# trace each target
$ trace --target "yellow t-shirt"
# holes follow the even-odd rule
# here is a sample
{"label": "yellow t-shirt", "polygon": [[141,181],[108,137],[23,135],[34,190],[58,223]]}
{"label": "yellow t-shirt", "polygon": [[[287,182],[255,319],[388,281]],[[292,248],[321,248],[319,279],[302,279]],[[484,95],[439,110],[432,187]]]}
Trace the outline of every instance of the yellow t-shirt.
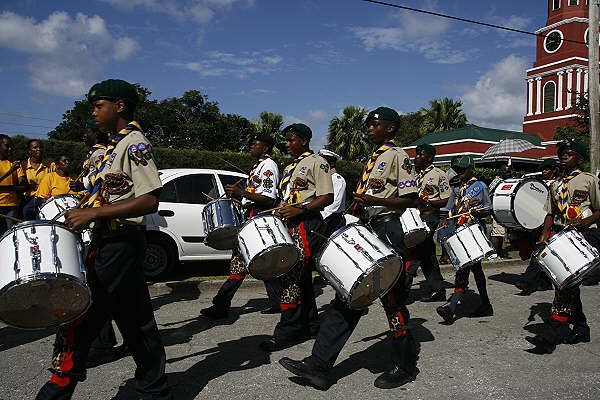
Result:
{"label": "yellow t-shirt", "polygon": [[[30,158],[27,162],[23,164],[21,168],[19,168],[19,178],[25,176],[28,184],[35,184],[39,185],[44,177],[49,173],[56,171],[56,166],[54,162],[50,163],[46,162],[42,162],[36,169],[31,164]],[[36,193],[36,189],[32,189],[25,192],[25,196],[34,196]]]}
{"label": "yellow t-shirt", "polygon": [[[9,192],[4,192],[0,191],[0,206],[19,206],[19,197],[15,191]],[[5,186],[18,185],[18,172],[16,169],[12,174],[0,181],[0,186]],[[11,166],[13,162],[9,160],[0,160],[0,177],[10,170]]]}
{"label": "yellow t-shirt", "polygon": [[51,172],[46,175],[41,181],[37,190],[35,196],[40,198],[47,199],[54,196],[62,194],[77,194],[77,192],[71,191],[69,185],[75,180],[75,176],[64,177],[60,176],[57,172]]}

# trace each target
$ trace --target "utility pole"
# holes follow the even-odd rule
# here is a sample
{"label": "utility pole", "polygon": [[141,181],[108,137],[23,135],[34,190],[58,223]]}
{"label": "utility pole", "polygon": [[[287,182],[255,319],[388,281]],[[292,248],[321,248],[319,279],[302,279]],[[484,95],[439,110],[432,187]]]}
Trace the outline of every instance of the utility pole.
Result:
{"label": "utility pole", "polygon": [[599,4],[600,0],[589,0],[589,56],[589,79],[589,101],[590,123],[590,172],[597,176],[600,171],[600,142],[599,138],[600,122],[600,79],[599,56],[599,49],[600,45],[599,38]]}

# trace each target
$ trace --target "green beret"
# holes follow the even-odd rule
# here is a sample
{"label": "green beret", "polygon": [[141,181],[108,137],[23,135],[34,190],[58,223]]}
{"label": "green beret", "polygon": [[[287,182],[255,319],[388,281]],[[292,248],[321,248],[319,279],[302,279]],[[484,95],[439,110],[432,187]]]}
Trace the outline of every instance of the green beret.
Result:
{"label": "green beret", "polygon": [[284,134],[288,132],[305,139],[309,139],[309,141],[312,137],[312,132],[310,128],[306,125],[301,123],[296,123],[290,125],[286,127],[283,131]]}
{"label": "green beret", "polygon": [[109,79],[96,84],[91,87],[87,95],[88,102],[92,102],[99,99],[122,100],[130,103],[136,106],[139,102],[139,96],[135,86],[123,80],[115,79]]}
{"label": "green beret", "polygon": [[367,122],[374,119],[381,120],[385,120],[393,122],[399,122],[400,118],[399,114],[394,110],[390,108],[386,107],[380,107],[370,112],[367,116],[366,121]]}
{"label": "green beret", "polygon": [[466,169],[470,167],[474,167],[475,165],[475,161],[473,157],[468,155],[464,155],[455,165],[455,167],[462,169]]}
{"label": "green beret", "polygon": [[546,169],[555,169],[558,165],[557,161],[553,159],[544,159],[542,163],[540,164],[539,169],[541,171],[545,170]]}
{"label": "green beret", "polygon": [[567,150],[571,150],[576,152],[585,160],[589,160],[590,157],[589,152],[589,147],[581,141],[571,140],[566,140],[562,142],[558,145],[557,155],[560,157],[563,152]]}
{"label": "green beret", "polygon": [[429,144],[421,144],[416,147],[416,153],[419,153],[420,151],[425,152],[425,153],[435,157],[436,153],[436,148],[433,146]]}

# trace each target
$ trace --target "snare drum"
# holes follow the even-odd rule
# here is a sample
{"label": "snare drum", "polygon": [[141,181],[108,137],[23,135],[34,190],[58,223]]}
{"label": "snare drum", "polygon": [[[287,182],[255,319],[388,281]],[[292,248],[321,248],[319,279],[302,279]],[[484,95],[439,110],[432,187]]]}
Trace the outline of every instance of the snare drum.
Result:
{"label": "snare drum", "polygon": [[39,220],[25,222],[14,226],[0,238],[0,254],[2,254],[4,268],[0,269],[0,320],[11,326],[26,329],[40,329],[54,327],[67,323],[77,318],[87,310],[91,303],[90,291],[86,283],[85,268],[81,254],[82,246],[79,235],[60,223]]}
{"label": "snare drum", "polygon": [[600,252],[588,242],[581,233],[573,229],[564,230],[547,240],[546,244],[535,251],[532,256],[547,274],[559,289],[564,287],[575,286],[581,282],[585,277],[600,266]]}
{"label": "snare drum", "polygon": [[[70,194],[63,194],[54,196],[46,200],[39,208],[38,215],[40,220],[51,220],[60,214],[70,209],[77,207],[79,203],[79,199],[77,196]],[[56,221],[61,222],[65,222],[65,217],[61,215]]]}
{"label": "snare drum", "polygon": [[421,218],[419,209],[413,208],[407,208],[400,218],[400,220],[404,234],[404,242],[407,248],[411,248],[423,242],[426,238],[430,231],[428,227]]}
{"label": "snare drum", "polygon": [[507,179],[500,183],[495,189],[492,195],[492,202],[494,218],[504,227],[531,231],[536,229],[543,225],[547,213],[546,206],[549,194],[549,189],[544,183],[536,179],[530,178],[523,179]]}
{"label": "snare drum", "polygon": [[241,225],[245,220],[244,214],[238,201],[233,199],[224,198],[212,200],[204,208],[202,214],[204,225],[204,231],[206,236],[205,243],[212,248],[219,250],[230,250],[236,247],[237,243],[237,234]]}
{"label": "snare drum", "polygon": [[480,261],[484,258],[490,258],[495,255],[495,251],[486,235],[484,230],[479,223],[469,223],[460,226],[441,241],[448,253],[452,264],[457,271],[472,265]]}
{"label": "snare drum", "polygon": [[396,254],[390,246],[381,240],[378,236],[363,225],[358,223],[352,223],[337,230],[327,242],[317,260],[317,269],[331,284],[350,309],[358,309],[367,307],[375,300],[389,291],[401,274],[403,266],[402,258]]}
{"label": "snare drum", "polygon": [[250,219],[242,225],[238,233],[239,249],[242,256],[247,265],[248,272],[257,279],[265,280],[279,277],[290,271],[300,258],[300,250],[292,238],[286,226],[282,220],[272,215],[259,215]]}

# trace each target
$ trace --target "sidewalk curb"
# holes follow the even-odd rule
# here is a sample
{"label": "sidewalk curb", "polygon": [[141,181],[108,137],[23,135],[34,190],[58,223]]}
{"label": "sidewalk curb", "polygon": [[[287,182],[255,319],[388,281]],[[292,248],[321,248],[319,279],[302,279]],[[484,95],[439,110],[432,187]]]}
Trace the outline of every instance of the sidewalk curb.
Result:
{"label": "sidewalk curb", "polygon": [[[222,284],[225,280],[200,280],[171,281],[163,282],[149,283],[148,286],[151,297],[165,296],[175,292],[188,291],[200,291],[200,292],[213,290],[216,291]],[[484,261],[483,264],[484,269],[487,268],[508,267],[527,262],[519,259],[505,259],[503,260]],[[244,281],[243,285],[259,288],[263,286],[263,281],[247,276]],[[439,269],[443,272],[450,272],[455,270],[451,264],[442,264]]]}

